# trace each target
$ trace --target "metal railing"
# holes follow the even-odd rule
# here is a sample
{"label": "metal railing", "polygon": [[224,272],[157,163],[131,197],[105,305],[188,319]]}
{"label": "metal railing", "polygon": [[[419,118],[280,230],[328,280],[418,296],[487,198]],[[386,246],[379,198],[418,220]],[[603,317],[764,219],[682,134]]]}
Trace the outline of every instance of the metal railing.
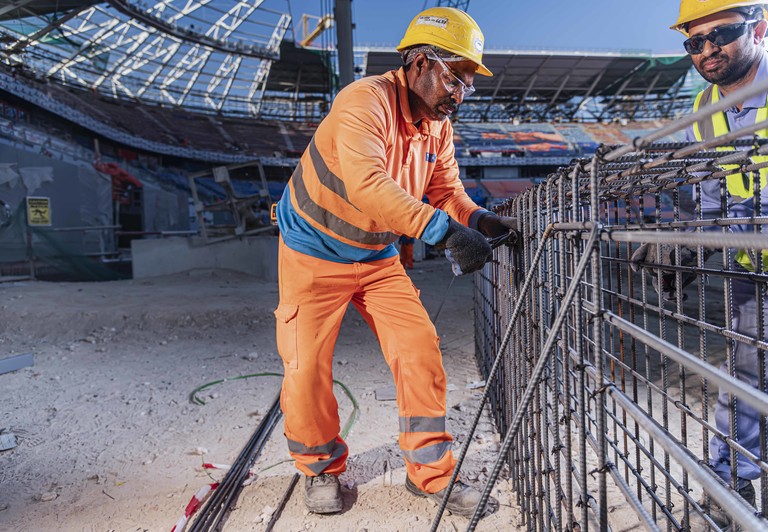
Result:
{"label": "metal railing", "polygon": [[[502,448],[469,529],[474,529],[504,466],[512,480],[526,529],[532,530],[627,530],[638,525],[651,530],[699,530],[701,521],[717,530],[712,516],[716,505],[725,510],[736,530],[768,530],[764,515],[768,510],[768,447],[766,378],[768,263],[768,221],[768,140],[754,135],[768,126],[768,120],[712,140],[692,144],[659,142],[664,138],[768,88],[766,83],[747,88],[627,146],[601,147],[593,158],[576,161],[502,206],[499,213],[519,217],[522,241],[518,247],[497,249],[493,262],[475,276],[475,353],[488,382],[484,395],[503,435]],[[639,264],[639,245],[669,259],[663,264]],[[725,451],[715,468],[710,464],[710,439],[718,437]],[[743,498],[746,479],[757,489],[756,509]],[[750,193],[743,198],[731,196],[739,184]],[[721,400],[719,423],[714,419],[718,392]],[[753,376],[751,384],[744,375],[745,359]]]}

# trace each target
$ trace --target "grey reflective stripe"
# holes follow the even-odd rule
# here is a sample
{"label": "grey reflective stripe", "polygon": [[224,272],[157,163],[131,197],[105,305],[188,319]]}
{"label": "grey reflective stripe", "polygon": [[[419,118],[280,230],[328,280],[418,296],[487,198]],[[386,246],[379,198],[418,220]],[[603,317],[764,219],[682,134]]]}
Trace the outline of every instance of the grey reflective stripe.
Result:
{"label": "grey reflective stripe", "polygon": [[299,208],[316,222],[345,238],[358,243],[372,245],[384,245],[394,242],[398,237],[390,232],[373,233],[365,231],[343,220],[315,203],[308,194],[303,179],[303,170],[300,162],[291,178]]}
{"label": "grey reflective stripe", "polygon": [[[345,185],[341,179],[331,172],[316,147],[313,136],[309,145],[310,156],[317,176],[320,182],[329,189],[349,203]],[[355,206],[350,203],[350,205]]]}
{"label": "grey reflective stripe", "polygon": [[287,438],[289,451],[294,453],[305,454],[328,454],[332,452],[336,443],[336,437],[327,443],[322,445],[312,447],[308,447],[299,442]]}
{"label": "grey reflective stripe", "polygon": [[[698,141],[712,139],[715,137],[713,120],[712,117],[708,117],[698,122],[699,131],[702,137],[701,139],[697,139]],[[694,112],[703,107],[711,104],[713,85],[709,85],[702,93],[702,95],[699,101],[699,105],[697,109],[694,109]]]}
{"label": "grey reflective stripe", "polygon": [[399,417],[399,431],[404,433],[425,432],[445,432],[445,417],[431,417],[416,416],[412,417]]}
{"label": "grey reflective stripe", "polygon": [[414,464],[427,464],[435,462],[439,460],[450,450],[452,443],[451,441],[444,441],[436,444],[413,450],[403,450],[403,454],[408,461]]}
{"label": "grey reflective stripe", "polygon": [[313,463],[305,465],[316,475],[322,474],[325,470],[346,453],[347,449],[346,445],[337,443],[331,455],[328,459],[323,459]]}

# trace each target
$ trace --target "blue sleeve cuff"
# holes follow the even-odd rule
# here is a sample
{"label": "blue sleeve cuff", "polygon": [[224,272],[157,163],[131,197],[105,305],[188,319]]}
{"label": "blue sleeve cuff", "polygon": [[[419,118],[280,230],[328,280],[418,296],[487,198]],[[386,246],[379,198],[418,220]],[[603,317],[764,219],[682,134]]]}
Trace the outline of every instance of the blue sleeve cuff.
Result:
{"label": "blue sleeve cuff", "polygon": [[486,214],[493,214],[489,211],[481,208],[477,210],[471,214],[469,220],[468,227],[475,230],[478,230],[478,222],[481,217]]}
{"label": "blue sleeve cuff", "polygon": [[434,214],[420,237],[421,240],[430,245],[434,245],[441,241],[447,232],[449,223],[448,222],[449,218],[447,213],[437,208]]}

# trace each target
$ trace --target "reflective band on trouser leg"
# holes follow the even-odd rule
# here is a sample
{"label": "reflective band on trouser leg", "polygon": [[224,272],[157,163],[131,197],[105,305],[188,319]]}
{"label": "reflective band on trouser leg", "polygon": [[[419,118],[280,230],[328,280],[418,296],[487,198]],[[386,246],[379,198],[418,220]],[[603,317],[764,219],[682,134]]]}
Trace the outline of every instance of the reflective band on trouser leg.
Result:
{"label": "reflective band on trouser leg", "polygon": [[431,418],[429,417],[415,416],[417,417],[399,417],[399,430],[404,433],[427,432],[445,432],[445,416]]}
{"label": "reflective band on trouser leg", "polygon": [[452,438],[445,430],[446,400],[446,378],[436,332],[419,298],[418,293],[396,257],[360,265],[360,288],[352,301],[377,335],[387,362],[391,368],[396,385],[401,429],[399,443],[405,457],[408,475],[417,487],[428,492],[436,492],[446,487],[456,463],[450,450]]}
{"label": "reflective band on trouser leg", "polygon": [[[456,463],[451,451],[452,441],[447,440],[412,451],[403,449],[407,472],[413,483],[421,490],[430,493],[438,492],[447,486]],[[403,448],[404,434],[400,434],[400,444]],[[435,456],[440,456],[438,460],[431,461]],[[450,438],[450,435],[445,435]]]}
{"label": "reflective band on trouser leg", "polygon": [[354,265],[333,263],[295,252],[286,246],[281,239],[279,246],[279,280],[280,302],[275,313],[277,320],[277,347],[284,364],[284,375],[281,397],[281,406],[284,416],[285,433],[291,455],[296,461],[296,467],[306,475],[313,476],[323,473],[339,474],[346,469],[347,447],[339,435],[340,426],[337,402],[333,393],[332,360],[334,346],[345,311],[355,289]]}
{"label": "reflective band on trouser leg", "polygon": [[414,450],[404,450],[403,453],[407,460],[415,464],[423,465],[438,461],[442,459],[451,446],[451,441],[444,441],[439,443],[427,446]]}
{"label": "reflective band on trouser leg", "polygon": [[299,442],[288,439],[288,445],[291,456],[298,461],[300,457],[302,466],[304,466],[299,468],[306,473],[305,468],[312,472],[311,474],[318,475],[337,471],[332,471],[334,464],[338,464],[340,458],[345,462],[348,454],[348,449],[345,443],[340,437],[336,437],[331,441],[324,445],[313,447],[307,447]]}
{"label": "reflective band on trouser leg", "polygon": [[[425,477],[425,471],[435,470],[442,471],[447,465],[453,462],[451,451],[452,440],[441,440],[445,430],[445,416],[431,418],[427,417],[417,416],[415,417],[399,417],[400,440],[409,473],[412,478]],[[440,482],[433,482],[420,488],[426,491],[439,491],[443,487],[435,487],[442,485],[445,479],[440,478]],[[406,447],[415,447],[415,450],[407,450]],[[437,443],[432,443],[435,438],[439,439]],[[448,465],[451,469],[453,465]]]}

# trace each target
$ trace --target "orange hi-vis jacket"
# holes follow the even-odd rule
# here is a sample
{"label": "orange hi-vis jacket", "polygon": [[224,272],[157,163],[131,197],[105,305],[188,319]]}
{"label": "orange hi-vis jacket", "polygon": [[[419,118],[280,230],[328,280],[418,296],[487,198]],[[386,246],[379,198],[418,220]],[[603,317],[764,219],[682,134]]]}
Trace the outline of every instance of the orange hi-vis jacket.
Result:
{"label": "orange hi-vis jacket", "polygon": [[[445,235],[449,215],[460,223],[473,227],[482,210],[468,197],[459,178],[459,168],[454,156],[453,129],[449,120],[435,121],[422,120],[418,127],[414,126],[408,99],[408,88],[403,68],[382,75],[366,77],[351,84],[338,94],[328,115],[321,123],[291,178],[278,210],[278,221],[283,239],[290,248],[320,258],[341,262],[364,262],[396,255],[397,251],[392,244],[400,234],[417,237],[434,245]],[[425,194],[430,204],[421,201]]]}

